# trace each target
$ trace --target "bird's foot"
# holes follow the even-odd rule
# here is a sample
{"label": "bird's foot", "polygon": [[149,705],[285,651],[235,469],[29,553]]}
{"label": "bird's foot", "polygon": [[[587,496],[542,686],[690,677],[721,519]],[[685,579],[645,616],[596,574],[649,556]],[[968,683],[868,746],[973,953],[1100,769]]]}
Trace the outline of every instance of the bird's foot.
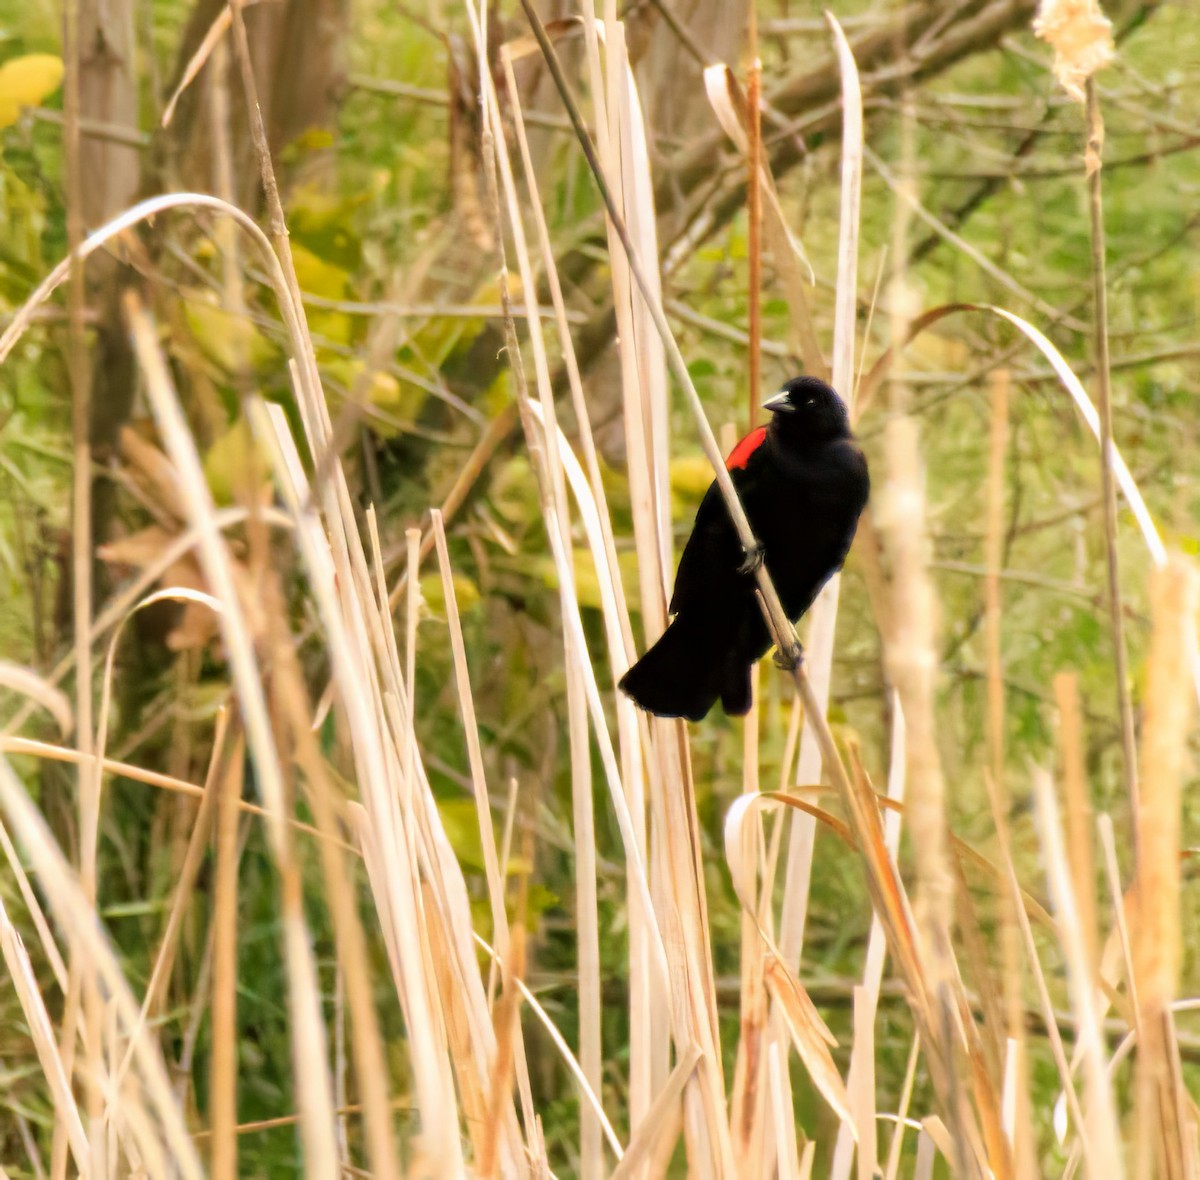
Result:
{"label": "bird's foot", "polygon": [[765,547],[761,544],[756,544],[753,548],[746,551],[744,559],[737,569],[739,573],[745,575],[753,574],[763,565],[765,558]]}
{"label": "bird's foot", "polygon": [[794,641],[786,650],[777,648],[773,657],[773,661],[776,667],[785,672],[794,672],[799,669],[803,661],[804,655],[802,646],[798,641]]}

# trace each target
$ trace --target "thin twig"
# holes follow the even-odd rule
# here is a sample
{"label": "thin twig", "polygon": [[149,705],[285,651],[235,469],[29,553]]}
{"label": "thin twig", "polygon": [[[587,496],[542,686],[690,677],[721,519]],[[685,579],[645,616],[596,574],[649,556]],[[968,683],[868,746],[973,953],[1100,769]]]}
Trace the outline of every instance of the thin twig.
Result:
{"label": "thin twig", "polygon": [[[1124,783],[1133,813],[1138,811],[1138,776],[1134,714],[1128,676],[1128,656],[1124,631],[1117,548],[1117,502],[1112,453],[1113,444],[1106,274],[1106,244],[1103,214],[1101,169],[1104,129],[1095,82],[1089,78],[1086,88],[1087,118],[1087,160],[1091,233],[1094,310],[1094,338],[1097,373],[1097,407],[1100,419],[1101,478],[1110,622],[1114,652],[1114,665],[1121,730]],[[1138,849],[1138,832],[1135,824],[1133,834],[1135,857]]]}

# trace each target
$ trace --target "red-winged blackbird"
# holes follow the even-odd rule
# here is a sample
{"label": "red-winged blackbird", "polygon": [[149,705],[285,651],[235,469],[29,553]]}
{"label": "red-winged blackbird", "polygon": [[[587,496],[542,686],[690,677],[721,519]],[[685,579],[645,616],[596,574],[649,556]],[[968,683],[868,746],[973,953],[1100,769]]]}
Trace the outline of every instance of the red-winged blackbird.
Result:
{"label": "red-winged blackbird", "polygon": [[675,617],[661,637],[625,675],[618,686],[642,708],[660,716],[701,720],[719,697],[727,715],[746,714],[751,702],[750,668],[772,645],[756,596],[753,569],[763,559],[789,619],[795,622],[811,605],[823,585],[842,566],[870,491],[867,464],[850,431],[846,407],[835,391],[817,378],[793,378],[763,406],[772,414],[770,424],[753,431],[737,444],[726,463],[762,552],[746,557],[715,480],[706,492],[679,564],[669,612]]}

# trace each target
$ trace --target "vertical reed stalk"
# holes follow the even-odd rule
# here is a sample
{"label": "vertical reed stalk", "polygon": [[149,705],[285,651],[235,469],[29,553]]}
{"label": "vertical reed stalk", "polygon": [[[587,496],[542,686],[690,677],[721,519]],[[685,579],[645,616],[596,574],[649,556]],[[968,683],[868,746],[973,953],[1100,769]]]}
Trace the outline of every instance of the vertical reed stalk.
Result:
{"label": "vertical reed stalk", "polygon": [[[86,300],[85,264],[79,250],[86,234],[80,129],[83,48],[80,42],[82,17],[79,0],[67,0],[64,10],[64,144],[68,243],[70,251],[67,366],[71,401],[72,458],[72,559],[71,563],[73,648],[76,668],[76,743],[81,754],[88,755],[93,751],[92,658],[90,637],[93,562],[92,527],[92,461],[90,444],[91,378],[84,321]],[[71,958],[71,980],[59,1037],[68,1077],[72,1076],[80,998],[83,1002],[88,1060],[84,1073],[88,1120],[99,1121],[104,1105],[98,1082],[102,1071],[99,1054],[100,998],[78,980],[79,964]],[[100,771],[84,761],[79,770],[79,858],[84,890],[92,900],[96,894],[96,863],[100,799]],[[66,1174],[66,1143],[61,1125],[56,1127],[52,1152],[52,1178],[58,1180]]]}
{"label": "vertical reed stalk", "polygon": [[[1111,380],[1108,329],[1108,306],[1106,268],[1106,236],[1103,211],[1102,166],[1104,127],[1096,84],[1090,76],[1086,83],[1086,164],[1091,232],[1091,251],[1094,315],[1094,349],[1097,378],[1097,406],[1100,422],[1101,483],[1109,613],[1122,745],[1124,785],[1132,812],[1138,814],[1138,770],[1134,714],[1129,678],[1117,549],[1117,503],[1114,473]],[[1136,823],[1134,827],[1135,852],[1139,847],[1140,838]]]}
{"label": "vertical reed stalk", "polygon": [[239,808],[243,785],[244,745],[240,740],[233,743],[225,771],[216,779],[217,800],[215,898],[213,918],[213,979],[211,1004],[212,1040],[209,1115],[211,1130],[210,1173],[214,1180],[233,1180],[237,1175],[237,1092],[238,1040],[237,1035]]}
{"label": "vertical reed stalk", "polygon": [[[1005,690],[1003,674],[1003,648],[1001,571],[1004,561],[1005,466],[1009,434],[1009,396],[1010,376],[1007,369],[999,369],[992,376],[985,540],[985,632],[987,679],[987,726],[990,772],[999,810],[1008,813],[1009,805],[1005,750]],[[1030,1173],[1036,1164],[1029,1120],[1029,1075],[1022,986],[1020,933],[1009,895],[1004,891],[999,899],[1002,955],[1001,967],[1006,1031],[1011,1051],[1006,1055],[1013,1077],[1007,1081],[1022,1116],[1012,1119],[1012,1148],[1019,1172]]]}
{"label": "vertical reed stalk", "polygon": [[1137,1057],[1136,1098],[1135,1176],[1140,1180],[1155,1176],[1178,1180],[1194,1175],[1194,1162],[1189,1164],[1183,1142],[1194,1108],[1179,1083],[1180,1071],[1171,1015],[1182,959],[1180,842],[1181,830],[1181,790],[1188,758],[1187,741],[1193,704],[1187,655],[1196,626],[1197,578],[1195,568],[1182,557],[1173,556],[1152,580],[1153,629],[1147,679],[1138,818],[1141,845],[1137,871],[1136,920],[1133,951],[1142,1039]]}

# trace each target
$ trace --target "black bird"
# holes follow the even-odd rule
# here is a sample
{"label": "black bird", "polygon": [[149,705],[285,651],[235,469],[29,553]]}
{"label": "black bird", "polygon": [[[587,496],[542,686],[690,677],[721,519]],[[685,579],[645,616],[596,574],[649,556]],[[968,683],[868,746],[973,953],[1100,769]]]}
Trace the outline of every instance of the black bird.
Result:
{"label": "black bird", "polygon": [[762,551],[746,556],[715,480],[707,490],[681,558],[669,611],[674,618],[661,637],[623,677],[618,686],[645,710],[660,716],[702,720],[719,697],[728,715],[746,714],[751,702],[750,668],[772,645],[755,593],[754,569],[763,559],[789,619],[794,622],[809,608],[824,584],[842,566],[870,491],[867,464],[850,431],[846,407],[836,392],[822,381],[808,376],[792,379],[762,406],[771,412],[771,421],[743,438],[725,461]]}

